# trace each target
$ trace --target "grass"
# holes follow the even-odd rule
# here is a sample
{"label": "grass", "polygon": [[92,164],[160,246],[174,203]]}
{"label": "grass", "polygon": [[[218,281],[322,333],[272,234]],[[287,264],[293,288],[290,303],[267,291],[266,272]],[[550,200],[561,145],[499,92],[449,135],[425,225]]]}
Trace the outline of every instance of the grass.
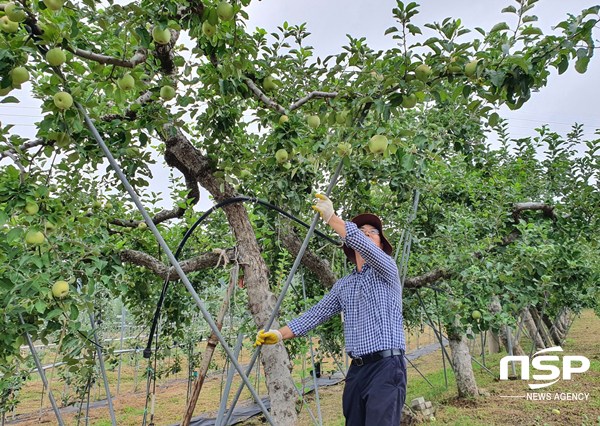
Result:
{"label": "grass", "polygon": [[[547,392],[585,392],[590,394],[589,401],[529,401],[522,399],[500,398],[509,395],[524,395],[529,390],[527,381],[500,381],[473,362],[474,373],[479,387],[487,390],[491,396],[466,399],[458,399],[454,374],[447,368],[448,388],[445,383],[441,352],[437,351],[412,362],[432,382],[433,388],[408,364],[407,404],[412,398],[423,397],[436,406],[436,424],[463,426],[510,426],[514,425],[553,426],[565,425],[584,426],[600,426],[600,340],[597,335],[600,320],[587,310],[573,325],[569,337],[562,346],[565,354],[586,356],[592,362],[588,373],[575,375],[572,381],[560,381],[549,388]],[[140,374],[137,394],[133,392],[133,377],[134,367],[125,362],[122,367],[120,394],[114,401],[118,425],[132,426],[141,424],[145,405],[145,379]],[[187,384],[180,372],[177,378],[171,376],[167,387],[164,379],[157,390],[154,422],[156,426],[178,423],[185,408]],[[323,425],[342,426],[345,422],[342,414],[341,403],[343,388],[342,384],[319,389]],[[17,408],[17,413],[35,413],[19,424],[23,426],[39,424],[37,413],[39,409],[42,386],[40,380],[28,382],[21,392],[23,403]],[[218,410],[222,380],[219,375],[207,378],[194,415]],[[111,425],[108,409],[104,407],[90,410],[90,425]],[[498,375],[500,360],[506,353],[486,355],[486,366]],[[57,424],[46,397],[42,419],[44,423]],[[302,407],[299,418],[299,426],[309,426],[314,424],[306,408]],[[117,369],[108,372],[112,395],[116,392]],[[64,391],[64,384],[59,382],[57,373],[52,387],[57,397]],[[316,401],[313,392],[305,397],[312,412],[317,416]],[[76,424],[76,412],[64,415],[65,423],[70,426]],[[262,418],[258,417],[243,423],[247,426],[264,424]],[[301,379],[302,373],[300,366],[296,366],[293,374],[296,381]],[[95,392],[98,399],[105,396],[100,382]],[[265,395],[266,389],[261,370],[260,392]],[[246,350],[242,355],[242,364],[249,361],[250,353]],[[323,367],[324,372],[336,368],[330,359],[328,364]],[[237,375],[233,387],[234,391],[240,382]],[[554,407],[560,410],[560,415],[551,414]],[[250,393],[246,390],[241,398],[250,398]],[[523,339],[523,348],[527,354],[529,349]],[[223,360],[217,356],[217,365],[222,366]],[[256,376],[252,374],[251,381],[256,384]],[[531,369],[530,374],[535,374],[535,370]]]}

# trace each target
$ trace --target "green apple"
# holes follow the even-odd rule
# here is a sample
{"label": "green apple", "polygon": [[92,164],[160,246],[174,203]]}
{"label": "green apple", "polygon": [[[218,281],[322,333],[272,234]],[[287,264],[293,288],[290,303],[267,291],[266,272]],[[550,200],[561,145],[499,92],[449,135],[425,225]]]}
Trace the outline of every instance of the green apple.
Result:
{"label": "green apple", "polygon": [[411,94],[407,96],[403,96],[402,103],[403,108],[407,108],[407,109],[415,107],[417,103],[417,98],[415,94]]}
{"label": "green apple", "polygon": [[73,99],[72,97],[69,93],[62,91],[57,93],[54,96],[54,102],[56,106],[60,109],[64,110],[70,108],[73,104]]}
{"label": "green apple", "polygon": [[346,156],[351,154],[352,150],[351,144],[349,143],[342,142],[338,144],[337,149],[338,154],[342,157]]}
{"label": "green apple", "polygon": [[264,79],[263,84],[263,89],[267,92],[269,92],[277,89],[277,86],[274,81],[273,77],[269,76],[268,76]]}
{"label": "green apple", "polygon": [[19,28],[19,24],[16,22],[11,21],[7,16],[2,16],[0,19],[0,30],[1,30],[6,33],[13,33],[17,32]]}
{"label": "green apple", "polygon": [[216,26],[210,24],[210,22],[206,21],[204,21],[202,25],[202,29],[203,33],[208,37],[211,37],[215,35],[216,33]]}
{"label": "green apple", "polygon": [[479,61],[476,59],[467,64],[465,67],[465,74],[467,77],[471,77],[474,76],[476,71],[477,65]]}
{"label": "green apple", "polygon": [[553,414],[558,415],[560,414],[560,411],[557,409],[553,409],[552,412]]}
{"label": "green apple", "polygon": [[108,201],[105,205],[105,210],[111,210],[113,208],[113,204],[109,202]]}
{"label": "green apple", "polygon": [[19,85],[29,80],[29,73],[27,69],[23,67],[14,67],[10,72],[13,81],[13,85]]}
{"label": "green apple", "polygon": [[94,200],[91,205],[92,209],[97,210],[101,208],[102,206],[102,202],[98,200]]}
{"label": "green apple", "polygon": [[69,291],[69,286],[68,282],[61,280],[62,281],[58,281],[53,285],[52,290],[52,294],[53,294],[55,298],[59,298],[62,299],[68,295]]}
{"label": "green apple", "polygon": [[169,28],[164,29],[166,30],[161,30],[160,25],[159,27],[158,25],[153,28],[152,35],[155,42],[161,44],[168,44],[171,38],[171,33]]}
{"label": "green apple", "polygon": [[388,140],[385,136],[381,135],[374,135],[370,140],[369,144],[369,148],[371,152],[376,154],[380,154],[384,153],[387,148],[388,144]]}
{"label": "green apple", "polygon": [[38,231],[28,231],[26,235],[25,240],[26,244],[31,245],[38,245],[44,242],[45,237],[43,233]]}
{"label": "green apple", "polygon": [[431,75],[431,71],[430,67],[425,64],[420,64],[416,69],[415,74],[416,78],[422,81],[422,82],[426,82],[430,76]]}
{"label": "green apple", "polygon": [[288,154],[286,150],[284,149],[279,149],[276,153],[276,155],[275,156],[278,163],[283,163],[287,161],[288,159]]}
{"label": "green apple", "polygon": [[166,101],[172,100],[175,97],[176,93],[175,89],[171,86],[167,85],[161,87],[160,93],[160,97]]}
{"label": "green apple", "polygon": [[129,74],[126,74],[118,80],[118,86],[123,90],[128,91],[132,89],[135,85],[135,80],[132,75],[128,73]]}
{"label": "green apple", "polygon": [[24,209],[24,210],[28,215],[32,215],[36,214],[39,210],[39,207],[37,203],[27,203]]}
{"label": "green apple", "polygon": [[54,223],[47,221],[46,222],[46,231],[47,233],[51,233],[55,231],[57,227]]}
{"label": "green apple", "polygon": [[66,60],[66,56],[62,49],[56,47],[54,48],[49,50],[46,54],[46,59],[50,65],[55,66],[59,66],[63,64]]}
{"label": "green apple", "polygon": [[249,170],[245,169],[243,169],[240,174],[240,176],[243,180],[244,179],[251,176],[251,172]]}
{"label": "green apple", "polygon": [[449,68],[448,68],[450,72],[454,74],[459,73],[462,71],[462,67],[457,63],[455,58],[453,56],[450,61]]}
{"label": "green apple", "polygon": [[226,1],[223,1],[218,4],[217,9],[217,13],[219,18],[223,21],[229,21],[233,18],[234,14],[234,9],[232,5]]}
{"label": "green apple", "polygon": [[61,134],[60,132],[56,138],[56,146],[60,148],[65,148],[69,146],[71,141],[69,134],[62,132]]}
{"label": "green apple", "polygon": [[281,115],[279,119],[279,123],[282,124],[286,122],[289,122],[289,117],[286,115]]}
{"label": "green apple", "polygon": [[64,1],[65,0],[43,0],[43,2],[46,6],[48,9],[56,11],[62,9]]}
{"label": "green apple", "polygon": [[475,309],[472,313],[472,317],[474,320],[478,320],[480,319],[482,315],[480,311],[476,310]]}
{"label": "green apple", "polygon": [[24,21],[27,15],[23,9],[23,6],[14,2],[9,2],[11,3],[6,4],[4,10],[7,17],[12,21],[17,23]]}
{"label": "green apple", "polygon": [[311,116],[307,117],[307,123],[311,128],[315,128],[319,127],[320,123],[320,118],[316,115]]}
{"label": "green apple", "polygon": [[336,114],[336,123],[342,125],[340,124],[344,124],[346,121],[347,116],[349,112],[350,111],[343,111],[343,112]]}
{"label": "green apple", "polygon": [[147,228],[147,224],[145,222],[141,222],[138,224],[138,228],[140,229],[144,229]]}

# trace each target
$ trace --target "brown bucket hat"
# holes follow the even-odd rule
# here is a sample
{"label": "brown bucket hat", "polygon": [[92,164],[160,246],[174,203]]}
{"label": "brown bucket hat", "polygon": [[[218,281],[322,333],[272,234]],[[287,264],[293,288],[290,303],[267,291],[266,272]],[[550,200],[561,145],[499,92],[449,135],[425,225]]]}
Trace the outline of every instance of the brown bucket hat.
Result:
{"label": "brown bucket hat", "polygon": [[[378,229],[381,240],[383,244],[383,250],[386,254],[391,256],[393,252],[393,248],[389,242],[383,234],[382,221],[377,215],[369,213],[365,213],[357,215],[350,221],[356,224],[358,228],[362,227],[363,225],[368,224]],[[342,248],[344,252],[347,257],[352,263],[356,264],[356,258],[355,251],[344,244]]]}

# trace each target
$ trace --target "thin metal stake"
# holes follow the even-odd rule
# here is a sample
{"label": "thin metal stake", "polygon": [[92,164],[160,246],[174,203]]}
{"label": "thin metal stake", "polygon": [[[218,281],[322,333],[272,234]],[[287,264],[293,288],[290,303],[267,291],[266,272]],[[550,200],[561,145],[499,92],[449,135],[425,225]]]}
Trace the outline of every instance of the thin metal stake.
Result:
{"label": "thin metal stake", "polygon": [[313,421],[316,426],[319,426],[316,419],[313,414],[303,396],[303,395],[298,388],[294,382],[293,379],[290,378],[292,385],[296,390],[298,394],[302,400],[308,411]]}
{"label": "thin metal stake", "polygon": [[[509,351],[508,355],[512,357],[513,353],[513,349],[511,339],[510,330],[508,326],[509,325],[505,325],[507,338],[508,347]],[[514,360],[511,360],[512,366],[513,375],[516,375],[515,363]]]}
{"label": "thin metal stake", "polygon": [[110,415],[113,426],[117,426],[117,424],[111,396],[108,382],[104,363],[102,351],[96,331],[94,316],[92,311],[88,307],[88,312],[94,339],[96,346],[96,350],[99,362],[101,372],[103,380],[108,403]]}
{"label": "thin metal stake", "polygon": [[[107,158],[111,166],[117,175],[141,214],[148,227],[154,235],[161,248],[167,256],[170,262],[192,297],[212,331],[213,331],[224,349],[228,357],[232,359],[234,355],[231,349],[216,326],[210,314],[207,310],[175,257],[141,202],[135,191],[128,181],[87,114],[83,108],[78,102],[74,104],[83,115],[87,126]],[[232,360],[243,381],[246,385],[269,423],[273,426],[276,426],[267,409],[252,385],[240,364],[236,361]],[[316,216],[311,230],[314,232],[317,217]],[[313,235],[310,231],[308,235]]]}
{"label": "thin metal stake", "polygon": [[[309,242],[313,234],[320,217],[320,213],[317,212],[314,217],[311,225],[297,256],[284,286],[281,291],[275,307],[264,329],[269,330],[276,318],[284,298],[306,250]],[[339,163],[339,164],[326,191],[326,196],[330,195],[343,168],[343,158]],[[238,389],[225,422],[228,423],[232,413],[241,395],[244,384],[243,382]],[[261,352],[262,346],[258,346],[254,353],[249,365],[248,366],[246,374],[250,374],[258,356]]]}
{"label": "thin metal stake", "polygon": [[[126,310],[124,306],[122,308],[121,336],[120,334],[120,350],[124,349],[123,348],[123,342],[124,332],[125,322]],[[119,355],[118,376],[117,384],[116,395],[119,395],[120,386],[121,372],[122,357],[122,353],[120,354]]]}
{"label": "thin metal stake", "polygon": [[[226,408],[229,395],[235,370],[235,366],[231,365],[227,375],[227,379],[224,391],[222,396],[219,410],[215,424],[215,426],[219,426],[223,425],[223,416]],[[244,336],[242,332],[239,332],[234,352],[234,356],[238,359],[239,355],[241,349]]]}
{"label": "thin metal stake", "polygon": [[[53,409],[57,418],[58,422],[60,426],[64,426],[64,423],[50,387],[41,363],[30,336],[26,331],[24,335],[30,350],[30,351],[34,358],[35,363],[39,373],[44,385],[48,390],[48,396]],[[25,323],[21,314],[19,312],[19,320],[21,325],[25,326]]]}

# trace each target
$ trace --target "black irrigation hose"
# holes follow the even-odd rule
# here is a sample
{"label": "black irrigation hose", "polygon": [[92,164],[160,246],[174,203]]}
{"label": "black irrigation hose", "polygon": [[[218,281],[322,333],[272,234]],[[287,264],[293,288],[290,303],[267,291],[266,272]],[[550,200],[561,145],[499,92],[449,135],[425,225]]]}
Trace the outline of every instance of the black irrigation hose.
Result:
{"label": "black irrigation hose", "polygon": [[[178,247],[177,251],[174,255],[177,261],[187,241],[197,227],[212,213],[217,209],[229,204],[237,202],[249,201],[260,204],[277,211],[282,214],[309,229],[310,225],[302,221],[294,216],[275,206],[267,202],[261,200],[255,197],[240,196],[228,199],[215,205],[205,212],[190,228],[186,233]],[[169,285],[169,277],[166,278],[156,309],[151,329],[149,335],[148,343],[143,353],[144,358],[150,358],[152,351],[151,347],[154,334],[156,330],[161,308]],[[337,247],[341,247],[340,242],[333,239],[319,231],[315,230],[316,234],[332,243]]]}

